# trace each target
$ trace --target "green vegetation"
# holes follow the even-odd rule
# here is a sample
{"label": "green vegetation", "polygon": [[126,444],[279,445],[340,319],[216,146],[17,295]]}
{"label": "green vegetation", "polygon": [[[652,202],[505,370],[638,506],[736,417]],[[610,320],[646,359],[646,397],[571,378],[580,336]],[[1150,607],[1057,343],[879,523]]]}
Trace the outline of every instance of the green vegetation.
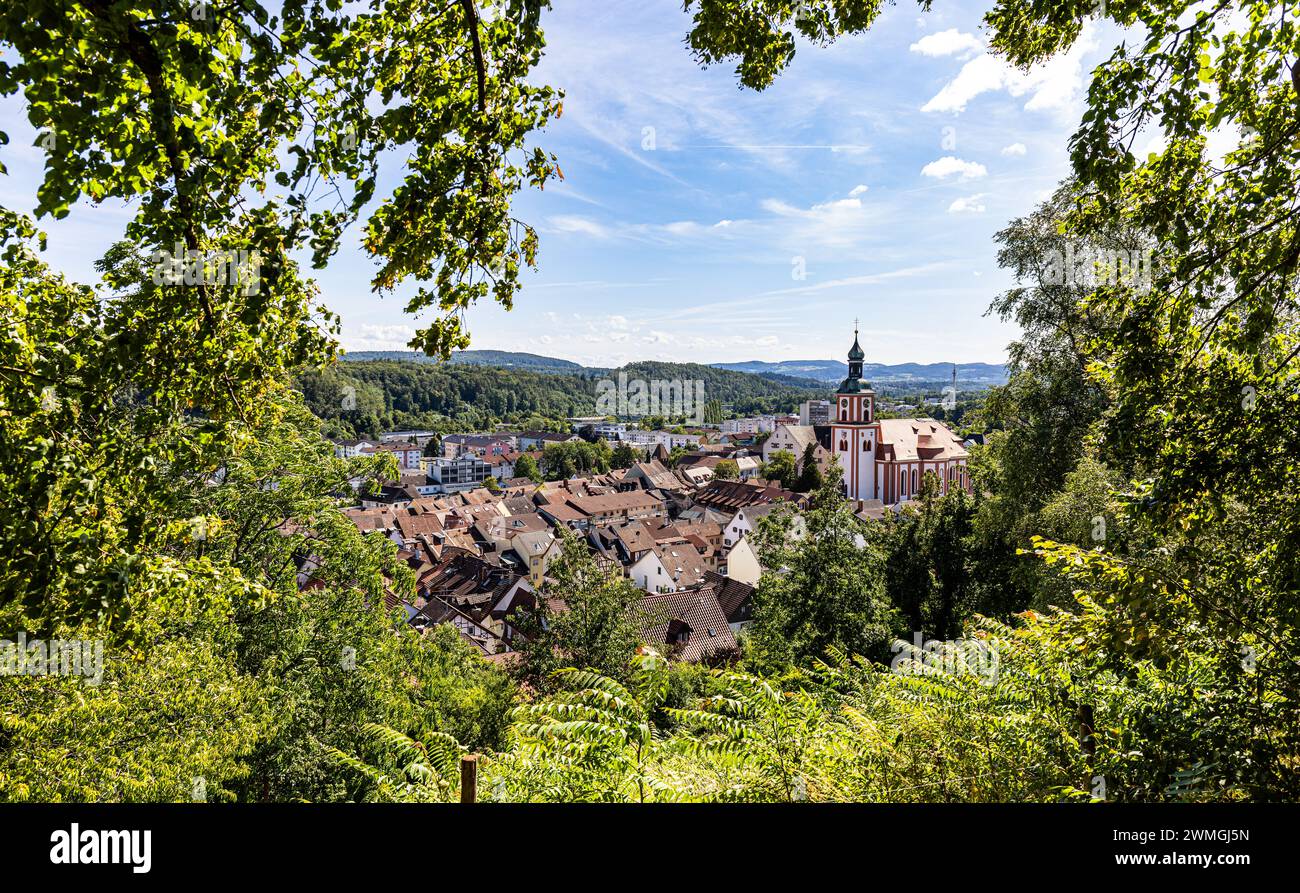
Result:
{"label": "green vegetation", "polygon": [[[37,1],[0,10],[0,95],[21,92],[30,117],[54,137],[36,212],[62,217],[76,201],[128,200],[126,237],[101,260],[102,289],[69,282],[44,265],[34,221],[0,209],[0,627],[40,638],[102,642],[101,679],[19,674],[0,684],[0,800],[450,800],[461,748],[484,752],[484,797],[503,800],[1294,800],[1300,797],[1300,488],[1295,488],[1300,374],[1296,27],[1288,9],[1255,0],[1192,7],[1184,2],[998,2],[986,18],[992,46],[1023,66],[1069,48],[1095,13],[1129,27],[1135,36],[1097,71],[1071,152],[1076,177],[1042,208],[1002,232],[1000,261],[1021,280],[991,308],[1022,325],[1009,381],[976,410],[991,437],[975,457],[975,498],[926,492],[899,517],[874,526],[856,519],[828,476],[804,513],[778,507],[755,535],[767,566],[740,664],[709,674],[640,649],[633,590],[569,540],[553,572],[570,612],[552,615],[521,667],[528,689],[472,653],[449,628],[421,637],[385,609],[386,595],[410,596],[413,577],[386,536],[362,533],[338,509],[351,481],[393,477],[392,458],[337,460],[319,428],[515,419],[545,423],[592,396],[583,377],[382,362],[331,368],[333,322],[292,257],[325,267],[349,224],[359,224],[382,292],[414,279],[411,311],[437,310],[414,340],[432,355],[466,345],[460,313],[482,297],[510,306],[537,236],[509,214],[512,195],[560,173],[528,137],[559,111],[559,96],[527,78],[542,49],[539,2],[508,3],[492,20],[395,0],[362,16],[291,1],[272,14],[251,1],[199,25],[186,2],[67,4]],[[690,0],[692,49],[703,62],[736,60],[742,84],[763,88],[791,61],[796,31],[818,44],[867,29],[882,6],[874,0],[805,4],[776,0]],[[261,287],[157,282],[149,258],[180,243],[191,251],[257,251]],[[642,378],[704,379],[709,396],[745,412],[791,406],[798,386],[694,365],[636,364]],[[1076,253],[1154,252],[1144,276],[1063,278],[1051,254],[1068,242]],[[609,467],[607,445],[548,448],[542,472]],[[404,156],[403,176],[389,195],[376,195],[378,156]],[[1220,128],[1246,134],[1221,164],[1207,157],[1207,136]],[[1134,156],[1134,136],[1159,130],[1168,137],[1161,151]]]}
{"label": "green vegetation", "polygon": [[[763,377],[695,364],[640,363],[607,373],[560,374],[464,363],[451,365],[387,360],[340,363],[322,372],[312,371],[300,376],[297,383],[313,412],[327,423],[327,434],[343,436],[376,436],[383,430],[423,429],[446,433],[491,430],[499,423],[520,430],[568,431],[567,417],[595,413],[598,380],[626,372],[630,379],[702,381],[709,399],[702,415],[720,420],[724,401],[739,415],[788,410],[802,400],[825,395],[824,391],[771,382]],[[683,419],[647,417],[638,421],[642,427],[663,428]]]}

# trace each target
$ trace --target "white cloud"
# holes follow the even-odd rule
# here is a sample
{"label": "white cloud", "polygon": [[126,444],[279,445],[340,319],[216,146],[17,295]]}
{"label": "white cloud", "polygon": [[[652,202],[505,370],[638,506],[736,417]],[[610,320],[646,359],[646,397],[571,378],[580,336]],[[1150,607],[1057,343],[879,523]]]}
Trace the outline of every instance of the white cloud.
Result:
{"label": "white cloud", "polygon": [[611,234],[607,227],[591,219],[575,215],[558,215],[550,218],[549,223],[553,229],[560,232],[580,234],[602,239],[610,237]]}
{"label": "white cloud", "polygon": [[867,192],[868,190],[868,186],[860,184],[851,189],[849,193],[849,197],[857,197]]}
{"label": "white cloud", "polygon": [[388,325],[362,324],[356,328],[356,334],[343,340],[345,348],[352,351],[377,350],[407,350],[409,341],[415,336],[415,330],[412,326],[398,324]]}
{"label": "white cloud", "polygon": [[775,346],[779,341],[778,337],[773,335],[759,337],[753,342],[757,346],[766,347]]}
{"label": "white cloud", "polygon": [[1027,111],[1068,110],[1075,103],[1083,88],[1083,56],[1098,46],[1090,25],[1085,25],[1083,32],[1067,52],[1059,54],[1023,73],[1005,60],[986,53],[966,62],[956,76],[922,107],[922,112],[963,112],[970,101],[981,94],[1005,89],[1013,98],[1031,94],[1024,106]]}
{"label": "white cloud", "polygon": [[976,162],[968,161],[952,156],[946,156],[923,166],[921,173],[925,176],[940,179],[945,179],[954,175],[959,175],[961,180],[981,178],[987,174],[987,170],[983,165]]}
{"label": "white cloud", "polygon": [[1023,143],[1017,142],[1001,148],[1000,154],[1005,157],[1020,156],[1025,156],[1027,152],[1027,148]]}
{"label": "white cloud", "polygon": [[984,46],[981,40],[972,34],[961,32],[954,28],[927,35],[911,45],[909,51],[930,57],[939,57],[957,55],[967,55],[982,51]]}
{"label": "white cloud", "polygon": [[956,199],[948,206],[948,213],[984,213],[986,209],[983,199],[987,197],[988,193],[982,193]]}

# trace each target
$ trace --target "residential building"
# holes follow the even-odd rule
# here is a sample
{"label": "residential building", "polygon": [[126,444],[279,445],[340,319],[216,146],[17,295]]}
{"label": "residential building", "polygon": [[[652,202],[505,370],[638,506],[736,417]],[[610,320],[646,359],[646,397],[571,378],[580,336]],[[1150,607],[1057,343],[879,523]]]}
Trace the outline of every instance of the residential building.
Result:
{"label": "residential building", "polygon": [[441,445],[441,455],[445,458],[454,459],[467,454],[483,458],[496,455],[503,455],[515,450],[515,439],[507,434],[450,434],[442,438]]}
{"label": "residential building", "polygon": [[736,650],[736,642],[726,615],[711,585],[702,585],[697,588],[677,592],[649,595],[642,600],[641,607],[647,620],[642,632],[645,642],[662,647],[670,659],[692,662],[728,655]]}
{"label": "residential building", "polygon": [[805,426],[830,425],[832,420],[832,403],[827,400],[809,400],[803,402],[800,406],[798,425]]}
{"label": "residential building", "polygon": [[518,448],[521,452],[536,449],[544,449],[547,445],[560,443],[573,442],[581,440],[575,433],[537,432],[523,432],[517,436]]}
{"label": "residential building", "polygon": [[452,493],[476,488],[481,486],[490,473],[488,464],[480,457],[470,454],[466,454],[458,458],[436,458],[428,461],[426,465],[429,481],[436,486],[441,493]]}

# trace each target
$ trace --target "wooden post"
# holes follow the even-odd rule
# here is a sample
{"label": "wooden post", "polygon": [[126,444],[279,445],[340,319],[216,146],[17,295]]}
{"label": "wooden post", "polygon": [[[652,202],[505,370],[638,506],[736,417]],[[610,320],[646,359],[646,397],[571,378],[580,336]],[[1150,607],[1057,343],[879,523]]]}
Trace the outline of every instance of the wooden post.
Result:
{"label": "wooden post", "polygon": [[477,798],[477,765],[478,755],[470,754],[462,757],[460,765],[461,773],[460,803],[475,803]]}

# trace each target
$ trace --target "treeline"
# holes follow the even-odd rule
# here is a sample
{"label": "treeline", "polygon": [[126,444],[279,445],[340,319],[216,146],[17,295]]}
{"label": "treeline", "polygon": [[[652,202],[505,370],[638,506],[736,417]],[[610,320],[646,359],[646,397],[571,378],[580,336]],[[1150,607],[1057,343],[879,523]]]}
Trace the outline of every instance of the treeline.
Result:
{"label": "treeline", "polygon": [[384,430],[423,428],[443,432],[487,429],[499,423],[539,430],[562,430],[565,417],[596,414],[597,384],[603,377],[616,382],[621,371],[630,379],[704,381],[705,420],[720,420],[722,403],[729,404],[736,415],[770,412],[792,412],[801,400],[824,395],[821,391],[771,381],[764,377],[718,369],[698,364],[638,363],[610,373],[554,374],[470,364],[441,364],[383,360],[340,363],[322,372],[311,371],[298,376],[296,383],[310,409],[326,423],[327,434],[346,436],[374,436]]}

